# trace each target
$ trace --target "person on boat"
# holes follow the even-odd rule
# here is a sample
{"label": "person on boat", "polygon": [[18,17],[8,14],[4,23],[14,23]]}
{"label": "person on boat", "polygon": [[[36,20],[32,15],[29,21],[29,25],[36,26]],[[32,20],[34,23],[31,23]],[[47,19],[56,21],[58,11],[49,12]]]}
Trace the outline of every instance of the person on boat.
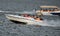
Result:
{"label": "person on boat", "polygon": [[43,20],[43,19],[36,16],[34,17],[36,21],[40,21]]}
{"label": "person on boat", "polygon": [[34,16],[34,19],[36,19],[36,16]]}
{"label": "person on boat", "polygon": [[38,17],[37,16],[35,20],[40,21],[40,18]]}
{"label": "person on boat", "polygon": [[28,14],[24,14],[24,17],[28,17]]}
{"label": "person on boat", "polygon": [[28,18],[32,18],[29,14],[28,17]]}
{"label": "person on boat", "polygon": [[31,16],[29,14],[27,18],[26,16],[27,19],[32,20],[36,20]]}

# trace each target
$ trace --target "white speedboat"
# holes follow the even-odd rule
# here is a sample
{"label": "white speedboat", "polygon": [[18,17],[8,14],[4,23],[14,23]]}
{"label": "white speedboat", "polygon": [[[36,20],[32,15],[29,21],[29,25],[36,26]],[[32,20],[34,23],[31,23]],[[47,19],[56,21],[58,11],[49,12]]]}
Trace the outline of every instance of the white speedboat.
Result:
{"label": "white speedboat", "polygon": [[8,18],[10,20],[14,21],[23,22],[29,24],[35,24],[37,22],[44,22],[42,21],[38,21],[33,18],[30,17],[30,18],[17,15],[6,14],[6,18]]}
{"label": "white speedboat", "polygon": [[45,22],[41,20],[42,21],[38,21],[33,18],[31,18],[20,16],[16,15],[6,14],[6,18],[7,18],[12,21],[21,22],[26,23],[28,25],[34,25],[45,26],[49,26],[56,27],[56,25],[52,25],[48,24]]}
{"label": "white speedboat", "polygon": [[60,9],[56,6],[40,6],[40,10],[38,10],[35,12],[39,15],[42,15],[40,14],[45,15],[56,15],[60,16]]}

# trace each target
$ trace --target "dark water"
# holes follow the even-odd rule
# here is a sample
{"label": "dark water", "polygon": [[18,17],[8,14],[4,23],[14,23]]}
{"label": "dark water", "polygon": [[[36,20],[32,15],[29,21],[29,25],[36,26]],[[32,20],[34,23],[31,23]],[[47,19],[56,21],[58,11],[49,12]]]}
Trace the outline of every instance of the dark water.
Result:
{"label": "dark water", "polygon": [[[7,14],[5,13],[0,13],[0,36],[60,36],[60,27],[53,27],[41,26],[27,25],[17,24],[10,21],[6,18],[4,14]],[[60,1],[60,0],[0,0],[0,10],[12,11],[12,12],[8,14],[15,14],[13,13],[17,11],[30,11],[34,9],[39,9],[39,6],[42,5],[55,5],[60,7],[60,3],[59,5]],[[55,25],[53,24],[55,24],[60,26],[60,17],[58,16],[49,16],[51,17],[47,16],[43,16],[46,18],[44,18],[46,23],[51,24]],[[14,12],[13,12],[13,11],[14,11]]]}

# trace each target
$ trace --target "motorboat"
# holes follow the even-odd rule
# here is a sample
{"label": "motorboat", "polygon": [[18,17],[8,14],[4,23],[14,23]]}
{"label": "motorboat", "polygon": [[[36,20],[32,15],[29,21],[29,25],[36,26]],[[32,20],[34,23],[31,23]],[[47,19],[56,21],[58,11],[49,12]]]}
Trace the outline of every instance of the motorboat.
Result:
{"label": "motorboat", "polygon": [[25,17],[17,15],[7,14],[6,13],[6,18],[7,18],[12,21],[16,21],[25,23],[30,24],[35,24],[35,22],[44,22],[42,20],[38,21],[31,17]]}
{"label": "motorboat", "polygon": [[56,15],[60,16],[60,8],[56,6],[40,6],[40,9],[35,12],[39,15]]}
{"label": "motorboat", "polygon": [[30,17],[30,18],[22,16],[21,14],[21,16],[17,15],[7,14],[5,14],[7,19],[12,20],[10,21],[21,22],[28,25],[36,25],[43,26],[47,26],[58,27],[56,25],[52,25],[45,22],[43,21],[45,20],[42,20],[38,21],[40,20],[35,20],[35,19]]}

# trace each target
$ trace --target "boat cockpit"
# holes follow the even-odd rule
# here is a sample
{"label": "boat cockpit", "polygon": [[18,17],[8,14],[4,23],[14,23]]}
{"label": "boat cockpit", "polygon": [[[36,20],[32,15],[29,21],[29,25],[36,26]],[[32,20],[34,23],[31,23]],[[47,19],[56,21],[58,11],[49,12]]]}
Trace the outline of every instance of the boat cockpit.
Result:
{"label": "boat cockpit", "polygon": [[32,18],[36,20],[40,20],[38,21],[42,20],[44,20],[36,15],[24,14],[19,15],[21,16],[29,18]]}

